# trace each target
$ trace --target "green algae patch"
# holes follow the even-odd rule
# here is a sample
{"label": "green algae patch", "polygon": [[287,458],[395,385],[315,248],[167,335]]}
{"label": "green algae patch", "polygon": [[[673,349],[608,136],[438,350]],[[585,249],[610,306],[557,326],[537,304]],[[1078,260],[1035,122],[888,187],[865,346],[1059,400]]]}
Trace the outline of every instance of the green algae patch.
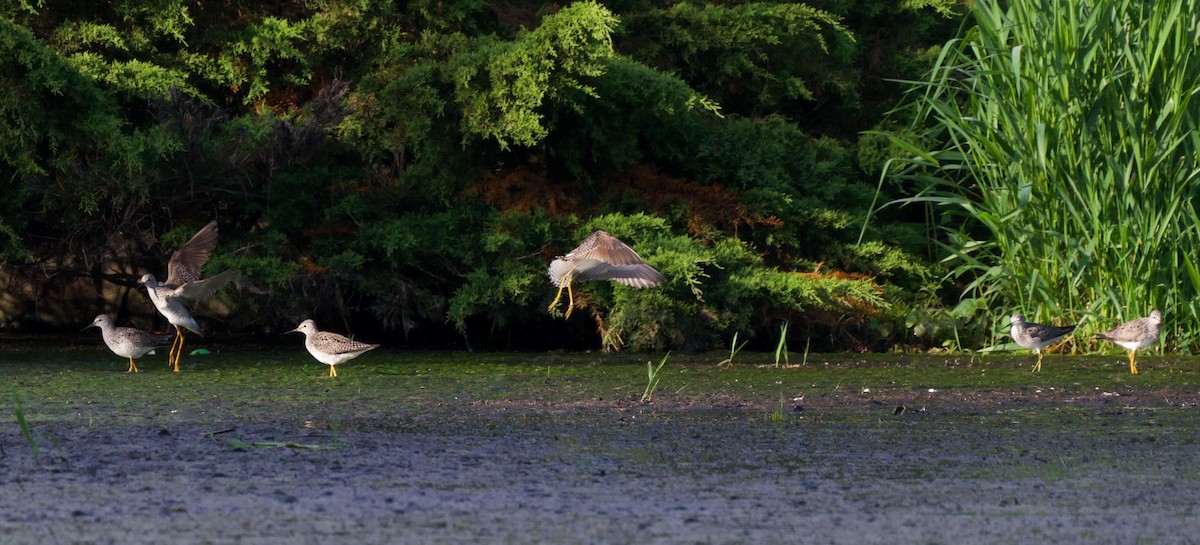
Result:
{"label": "green algae patch", "polygon": [[879,412],[919,412],[930,407],[979,403],[1028,404],[1069,402],[1073,399],[1152,395],[1183,399],[1195,396],[1200,377],[1200,361],[1193,358],[1142,357],[1142,374],[1130,376],[1120,357],[1047,357],[1042,373],[1031,373],[1032,357],[886,354],[859,355],[849,354],[810,355],[804,365],[776,366],[772,354],[740,354],[733,365],[718,366],[727,353],[672,354],[657,375],[659,382],[653,403],[639,402],[647,384],[646,362],[662,361],[663,354],[605,353],[490,353],[375,351],[344,365],[336,379],[301,350],[249,351],[215,350],[203,357],[185,357],[181,374],[169,371],[165,357],[150,356],[139,362],[142,373],[125,373],[123,360],[101,350],[42,350],[0,352],[0,399],[23,403],[26,419],[90,418],[118,422],[191,422],[209,419],[269,420],[292,414],[313,416],[466,410],[470,408],[548,410],[594,407],[647,407],[657,409],[743,408],[786,419],[809,407],[866,407],[884,405]]}

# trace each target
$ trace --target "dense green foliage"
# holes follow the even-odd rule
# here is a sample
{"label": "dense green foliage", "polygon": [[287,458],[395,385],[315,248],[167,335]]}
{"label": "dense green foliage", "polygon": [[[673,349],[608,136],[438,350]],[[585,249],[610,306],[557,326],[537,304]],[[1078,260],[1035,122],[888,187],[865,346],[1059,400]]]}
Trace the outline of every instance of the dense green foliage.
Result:
{"label": "dense green foliage", "polygon": [[1037,0],[1004,1],[977,1],[971,30],[944,50],[930,78],[913,87],[911,109],[917,122],[906,145],[914,153],[899,175],[924,190],[910,201],[933,205],[949,258],[969,300],[1002,335],[1008,323],[1000,319],[1017,310],[1038,321],[1084,322],[1083,330],[1098,331],[1161,308],[1166,318],[1166,347],[1195,350],[1200,343],[1200,269],[1195,262],[1200,250],[1199,169],[1194,159],[1200,151],[1200,107],[1194,100],[1200,90],[1200,57],[1195,29],[1200,28],[1200,2]]}
{"label": "dense green foliage", "polygon": [[[237,311],[224,327],[249,331],[292,327],[302,317],[371,335],[401,332],[413,343],[462,342],[520,347],[563,346],[562,332],[591,346],[711,348],[740,332],[773,347],[780,323],[817,348],[881,348],[904,338],[909,311],[937,304],[937,275],[921,254],[923,228],[901,211],[859,237],[888,144],[856,134],[875,125],[902,89],[885,78],[910,77],[926,70],[930,52],[953,28],[952,1],[666,3],[582,1],[568,4],[346,0],[204,3],[118,0],[94,6],[0,2],[0,185],[8,197],[0,203],[0,258],[11,278],[34,279],[35,298],[78,284],[130,286],[140,270],[161,273],[166,256],[211,217],[223,230],[210,270],[236,266],[271,294],[230,297]],[[581,310],[566,323],[544,310],[554,292],[545,276],[546,263],[599,227],[627,241],[669,279],[660,289],[638,291],[594,282],[576,293]],[[130,312],[128,291],[118,300],[84,297],[80,307],[14,304],[0,315],[65,326],[101,311]]]}

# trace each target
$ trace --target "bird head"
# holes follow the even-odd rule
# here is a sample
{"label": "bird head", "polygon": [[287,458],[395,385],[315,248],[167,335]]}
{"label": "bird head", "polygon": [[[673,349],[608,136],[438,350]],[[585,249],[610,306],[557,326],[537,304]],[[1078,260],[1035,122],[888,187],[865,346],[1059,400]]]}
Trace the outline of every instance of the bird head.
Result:
{"label": "bird head", "polygon": [[1013,326],[1025,322],[1025,317],[1020,313],[1016,313],[1011,316],[1010,322]]}
{"label": "bird head", "polygon": [[152,274],[146,272],[139,280],[139,284],[147,286],[153,288],[158,284],[156,277]]}
{"label": "bird head", "polygon": [[306,319],[296,328],[285,333],[293,333],[297,332],[305,334],[306,336],[315,333],[317,329],[314,321],[310,319]]}
{"label": "bird head", "polygon": [[112,323],[111,319],[105,314],[101,314],[96,317],[92,323],[84,327],[79,331],[84,331],[90,328],[95,327],[99,327],[104,328],[105,325],[111,325]]}

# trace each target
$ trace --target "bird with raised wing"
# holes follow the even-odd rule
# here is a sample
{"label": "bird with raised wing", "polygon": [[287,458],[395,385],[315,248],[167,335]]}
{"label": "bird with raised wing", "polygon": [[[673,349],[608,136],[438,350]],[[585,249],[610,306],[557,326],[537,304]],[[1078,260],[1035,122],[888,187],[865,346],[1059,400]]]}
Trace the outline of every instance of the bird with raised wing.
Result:
{"label": "bird with raised wing", "polygon": [[1026,322],[1024,315],[1019,313],[1011,315],[1011,335],[1015,342],[1023,347],[1034,351],[1037,355],[1037,362],[1033,368],[1034,373],[1040,371],[1043,359],[1043,349],[1057,342],[1074,331],[1077,326],[1073,325],[1061,327],[1057,326]]}
{"label": "bird with raised wing", "polygon": [[1138,374],[1136,363],[1136,354],[1137,350],[1153,344],[1158,339],[1163,316],[1159,310],[1153,310],[1149,316],[1132,320],[1107,331],[1094,335],[1093,339],[1109,340],[1129,351],[1130,370],[1132,374]]}
{"label": "bird with raised wing", "polygon": [[554,259],[549,266],[548,275],[552,284],[559,289],[555,298],[547,310],[553,311],[559,303],[563,289],[567,289],[569,304],[565,316],[569,318],[574,307],[572,285],[575,281],[596,280],[614,281],[634,288],[647,288],[660,285],[664,280],[663,275],[649,265],[632,249],[620,240],[601,230],[597,230],[590,235],[576,248],[567,254]]}
{"label": "bird with raised wing", "polygon": [[93,327],[100,327],[104,342],[112,352],[119,356],[128,358],[130,366],[127,372],[134,373],[139,372],[134,359],[139,358],[148,354],[154,354],[156,348],[167,346],[171,339],[171,335],[157,335],[133,328],[116,326],[108,315],[100,313],[86,329]]}
{"label": "bird with raised wing", "polygon": [[175,327],[176,335],[169,354],[169,365],[173,366],[175,373],[180,371],[180,362],[183,351],[184,337],[183,328],[202,336],[203,332],[189,310],[187,305],[206,300],[237,276],[236,270],[229,269],[207,279],[201,278],[201,271],[217,241],[218,230],[216,222],[212,221],[196,233],[187,243],[173,254],[168,263],[168,274],[165,282],[160,283],[153,274],[147,273],[141,277],[140,283],[146,286],[151,300],[159,312]]}
{"label": "bird with raised wing", "polygon": [[300,332],[305,335],[305,346],[311,355],[320,362],[330,366],[330,378],[337,378],[336,365],[355,358],[362,354],[379,346],[378,344],[368,344],[353,340],[339,334],[325,331],[319,331],[314,321],[310,319],[306,319],[295,329],[286,333]]}

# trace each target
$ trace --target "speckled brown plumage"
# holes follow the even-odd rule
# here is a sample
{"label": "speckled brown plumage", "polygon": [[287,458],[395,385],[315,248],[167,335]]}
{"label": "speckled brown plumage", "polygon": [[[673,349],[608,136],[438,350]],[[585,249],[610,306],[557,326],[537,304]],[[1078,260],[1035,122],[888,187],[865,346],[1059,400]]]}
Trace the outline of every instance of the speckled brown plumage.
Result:
{"label": "speckled brown plumage", "polygon": [[378,344],[363,343],[332,332],[319,331],[313,320],[309,319],[304,321],[295,329],[289,332],[299,332],[305,335],[305,346],[309,353],[320,362],[330,366],[330,377],[337,377],[335,366],[358,356],[379,346]]}
{"label": "speckled brown plumage", "polygon": [[1035,323],[1026,322],[1024,316],[1018,313],[1011,316],[1011,336],[1020,346],[1034,351],[1038,358],[1033,370],[1035,372],[1040,371],[1043,358],[1042,350],[1046,347],[1053,344],[1074,331],[1077,326],[1073,325],[1064,327]]}
{"label": "speckled brown plumage", "polygon": [[1125,348],[1129,351],[1130,369],[1132,374],[1138,374],[1136,363],[1136,353],[1138,349],[1151,345],[1156,342],[1159,336],[1163,316],[1159,310],[1153,310],[1149,316],[1132,320],[1107,331],[1094,335],[1093,339],[1108,340]]}

